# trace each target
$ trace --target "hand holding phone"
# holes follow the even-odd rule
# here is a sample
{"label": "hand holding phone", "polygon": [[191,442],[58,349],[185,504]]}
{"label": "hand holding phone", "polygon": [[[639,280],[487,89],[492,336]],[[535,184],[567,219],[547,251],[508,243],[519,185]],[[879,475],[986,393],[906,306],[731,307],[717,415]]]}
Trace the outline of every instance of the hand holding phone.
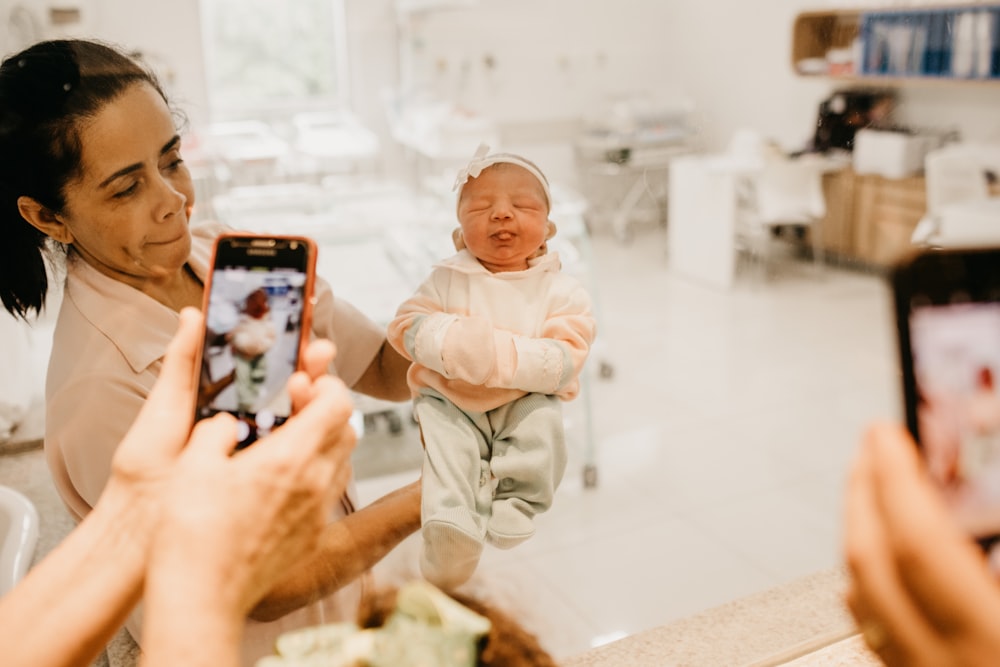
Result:
{"label": "hand holding phone", "polygon": [[907,424],[925,458],[929,472],[961,526],[986,547],[990,547],[1000,538],[1000,249],[951,249],[924,252],[902,261],[892,273]]}
{"label": "hand holding phone", "polygon": [[311,327],[311,306],[315,276],[316,246],[305,237],[240,235],[222,235],[216,240],[203,309],[206,324],[195,420],[209,417],[221,411],[233,414],[240,422],[239,448],[246,447],[281,424],[291,415],[291,405],[285,387],[290,376],[299,368],[301,356]]}

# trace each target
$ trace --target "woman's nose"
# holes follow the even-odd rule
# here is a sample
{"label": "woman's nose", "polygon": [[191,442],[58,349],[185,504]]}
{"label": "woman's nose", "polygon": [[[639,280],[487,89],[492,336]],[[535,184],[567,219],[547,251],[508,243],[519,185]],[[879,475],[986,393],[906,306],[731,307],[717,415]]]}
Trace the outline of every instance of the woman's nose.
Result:
{"label": "woman's nose", "polygon": [[156,220],[165,221],[169,219],[174,215],[184,210],[187,203],[187,197],[169,180],[161,177],[159,180],[160,185],[158,195],[157,208],[155,212]]}

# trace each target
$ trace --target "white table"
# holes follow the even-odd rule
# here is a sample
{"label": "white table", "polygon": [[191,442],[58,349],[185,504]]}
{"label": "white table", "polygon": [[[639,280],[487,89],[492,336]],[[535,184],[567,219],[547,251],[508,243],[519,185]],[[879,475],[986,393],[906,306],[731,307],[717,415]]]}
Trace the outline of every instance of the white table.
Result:
{"label": "white table", "polygon": [[715,156],[688,156],[678,158],[672,162],[669,178],[668,203],[667,252],[670,269],[678,275],[717,287],[728,288],[734,281],[736,258],[736,190],[739,179],[760,168],[761,161],[719,155]]}
{"label": "white table", "polygon": [[[670,269],[680,276],[716,287],[729,288],[734,282],[737,254],[736,225],[737,208],[737,188],[741,180],[759,171],[765,163],[763,156],[740,156],[720,154],[678,157],[671,164],[668,195],[667,255]],[[838,170],[850,162],[840,158],[816,155],[806,155],[795,159],[822,172]]]}

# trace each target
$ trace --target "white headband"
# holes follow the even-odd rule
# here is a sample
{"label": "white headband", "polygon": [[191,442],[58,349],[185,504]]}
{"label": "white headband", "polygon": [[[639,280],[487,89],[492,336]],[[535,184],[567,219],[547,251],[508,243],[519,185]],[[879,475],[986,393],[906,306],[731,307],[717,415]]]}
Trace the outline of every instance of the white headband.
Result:
{"label": "white headband", "polygon": [[481,143],[469,163],[458,172],[453,188],[457,193],[456,199],[460,199],[462,189],[468,181],[479,177],[483,170],[495,164],[506,163],[517,165],[527,170],[538,180],[542,187],[546,198],[547,205],[551,208],[551,196],[548,181],[537,166],[524,158],[514,154],[506,153],[489,154],[489,146],[484,143]]}

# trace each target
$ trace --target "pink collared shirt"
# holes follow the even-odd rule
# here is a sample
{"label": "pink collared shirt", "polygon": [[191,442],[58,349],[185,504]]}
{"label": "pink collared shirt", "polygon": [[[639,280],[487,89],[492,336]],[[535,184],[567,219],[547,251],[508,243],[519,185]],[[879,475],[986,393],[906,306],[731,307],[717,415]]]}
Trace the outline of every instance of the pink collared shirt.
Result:
{"label": "pink collared shirt", "polygon": [[[45,455],[57,490],[73,517],[79,522],[90,511],[107,483],[114,451],[137,415],[158,376],[166,347],[178,327],[178,314],[147,295],[94,269],[77,256],[67,259],[66,285],[55,330],[46,383]],[[346,302],[335,299],[326,281],[317,280],[312,334],[332,339],[338,350],[333,370],[349,386],[355,384],[375,357],[384,341],[384,330]],[[273,641],[281,631],[333,619],[353,618],[359,599],[359,585],[348,587],[318,603],[297,611],[269,624],[249,621],[244,643],[244,663],[251,665],[259,657],[273,652]],[[188,264],[203,282],[208,271],[214,237],[227,229],[216,222],[192,226],[192,249]],[[138,622],[134,614],[127,626],[137,636]],[[335,519],[348,513],[346,508],[340,508]]]}

